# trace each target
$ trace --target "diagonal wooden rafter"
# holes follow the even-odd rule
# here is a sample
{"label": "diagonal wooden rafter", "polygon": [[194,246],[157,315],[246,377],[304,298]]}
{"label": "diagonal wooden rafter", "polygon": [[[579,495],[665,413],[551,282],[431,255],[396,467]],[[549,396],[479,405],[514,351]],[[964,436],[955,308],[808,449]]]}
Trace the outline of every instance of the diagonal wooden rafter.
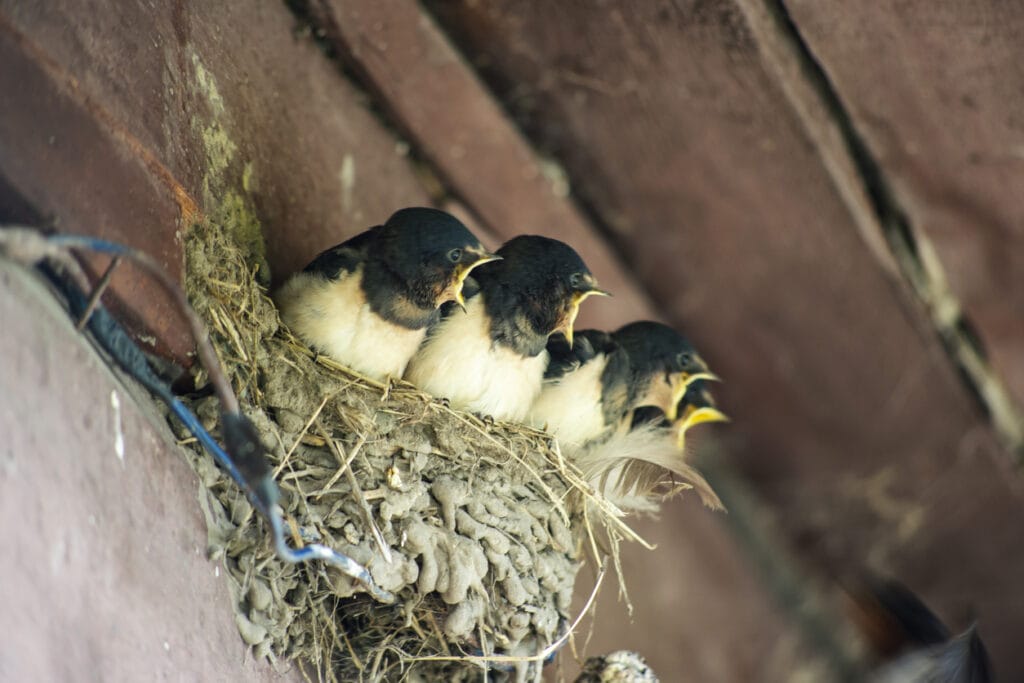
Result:
{"label": "diagonal wooden rafter", "polygon": [[590,224],[535,152],[458,51],[415,1],[392,0],[370,3],[348,3],[337,0],[310,0],[305,9],[336,53],[364,82],[393,120],[411,139],[451,190],[467,204],[492,233],[503,240],[525,232],[540,232],[559,238],[576,248],[602,284],[615,295],[613,303],[586,307],[580,317],[588,325],[611,328],[639,318],[660,317],[646,292],[595,227]]}
{"label": "diagonal wooden rafter", "polygon": [[[1018,464],[1024,463],[1024,414],[972,335],[961,305],[950,287],[944,266],[923,229],[912,224],[908,213],[900,204],[877,160],[858,131],[833,84],[802,38],[783,3],[758,0],[737,0],[737,5],[744,14],[765,60],[814,144],[866,245],[898,284],[907,288],[916,308],[920,307],[942,342],[951,362],[958,367],[972,392],[984,406],[997,433]],[[909,313],[920,318],[920,310]]]}

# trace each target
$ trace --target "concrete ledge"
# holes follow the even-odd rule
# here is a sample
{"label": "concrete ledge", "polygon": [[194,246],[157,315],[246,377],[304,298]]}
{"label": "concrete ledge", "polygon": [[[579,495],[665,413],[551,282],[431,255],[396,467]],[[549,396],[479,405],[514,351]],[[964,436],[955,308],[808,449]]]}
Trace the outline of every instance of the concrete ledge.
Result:
{"label": "concrete ledge", "polygon": [[206,532],[197,497],[198,481],[173,442],[169,431],[144,394],[119,382],[33,274],[0,259],[0,358],[0,384],[5,390],[0,405],[0,514],[5,526],[4,551],[0,555],[0,632],[5,634],[0,651],[0,681],[96,680],[109,681],[177,680],[302,680],[296,669],[282,675],[251,658],[235,627],[225,571],[205,558]]}

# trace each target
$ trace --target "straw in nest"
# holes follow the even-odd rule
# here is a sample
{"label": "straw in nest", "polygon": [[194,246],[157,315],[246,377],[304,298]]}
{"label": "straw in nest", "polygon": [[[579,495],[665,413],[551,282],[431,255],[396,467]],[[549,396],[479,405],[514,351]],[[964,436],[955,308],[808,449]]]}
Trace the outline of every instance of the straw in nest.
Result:
{"label": "straw in nest", "polygon": [[[367,566],[377,584],[399,596],[397,605],[384,606],[363,595],[349,578],[320,564],[290,565],[275,558],[262,521],[242,494],[197,447],[192,460],[201,477],[212,555],[222,557],[229,571],[241,634],[259,656],[308,662],[304,672],[320,680],[460,680],[478,678],[480,665],[538,675],[539,661],[565,637],[575,579],[586,549],[616,557],[620,538],[638,539],[610,506],[561,458],[550,435],[519,425],[487,422],[449,407],[404,383],[375,383],[313,353],[281,327],[275,307],[256,281],[248,254],[214,226],[196,226],[187,238],[187,290],[191,303],[210,326],[213,343],[245,411],[261,431],[284,495],[283,506],[296,545],[313,541],[326,544]],[[217,411],[211,400],[194,406],[209,428],[216,429]]]}

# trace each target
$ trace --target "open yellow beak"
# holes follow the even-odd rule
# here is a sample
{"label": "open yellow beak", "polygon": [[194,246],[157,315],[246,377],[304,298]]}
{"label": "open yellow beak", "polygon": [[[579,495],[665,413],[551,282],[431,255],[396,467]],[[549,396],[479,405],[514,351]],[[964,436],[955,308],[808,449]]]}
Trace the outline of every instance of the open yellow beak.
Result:
{"label": "open yellow beak", "polygon": [[554,332],[561,332],[566,338],[571,349],[573,345],[573,325],[578,315],[580,304],[587,298],[592,295],[605,296],[612,296],[606,291],[595,287],[585,291],[579,291],[573,292],[569,312],[562,325],[555,329]]}
{"label": "open yellow beak", "polygon": [[715,408],[707,407],[702,407],[688,411],[683,419],[678,423],[677,430],[677,445],[681,451],[685,445],[685,435],[687,431],[698,424],[714,422],[728,422],[729,418],[723,413]]}
{"label": "open yellow beak", "polygon": [[502,260],[501,256],[487,252],[480,252],[478,258],[473,262],[466,264],[460,264],[456,267],[455,274],[455,279],[450,288],[450,299],[455,301],[465,312],[466,304],[463,292],[465,280],[473,269],[485,263]]}
{"label": "open yellow beak", "polygon": [[690,386],[695,382],[699,380],[716,381],[722,381],[717,376],[710,372],[698,372],[690,374],[683,372],[675,374],[671,379],[670,398],[670,404],[667,410],[665,411],[666,417],[670,422],[675,422],[678,416],[678,407]]}
{"label": "open yellow beak", "polygon": [[704,371],[702,372],[693,373],[687,375],[685,381],[685,388],[687,388],[696,381],[701,380],[717,382],[722,382],[721,378],[713,373],[708,371]]}

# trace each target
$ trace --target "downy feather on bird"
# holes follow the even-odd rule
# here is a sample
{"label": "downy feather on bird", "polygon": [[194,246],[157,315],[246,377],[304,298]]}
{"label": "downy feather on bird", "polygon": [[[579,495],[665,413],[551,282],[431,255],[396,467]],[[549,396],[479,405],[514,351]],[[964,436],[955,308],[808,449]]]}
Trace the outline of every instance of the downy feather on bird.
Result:
{"label": "downy feather on bird", "polygon": [[563,451],[571,454],[592,442],[606,438],[619,428],[630,408],[630,364],[625,351],[605,332],[589,329],[577,332],[572,347],[563,337],[553,337],[548,344],[549,362],[540,394],[531,406],[527,421],[540,428],[545,428],[556,437]]}
{"label": "downy feather on bird", "polygon": [[575,453],[575,462],[589,482],[624,513],[652,513],[657,511],[662,492],[670,493],[681,484],[696,491],[704,505],[715,510],[724,510],[721,500],[698,470],[686,462],[685,453],[679,450],[671,432],[656,424],[644,423],[629,431],[602,442],[595,443]]}

